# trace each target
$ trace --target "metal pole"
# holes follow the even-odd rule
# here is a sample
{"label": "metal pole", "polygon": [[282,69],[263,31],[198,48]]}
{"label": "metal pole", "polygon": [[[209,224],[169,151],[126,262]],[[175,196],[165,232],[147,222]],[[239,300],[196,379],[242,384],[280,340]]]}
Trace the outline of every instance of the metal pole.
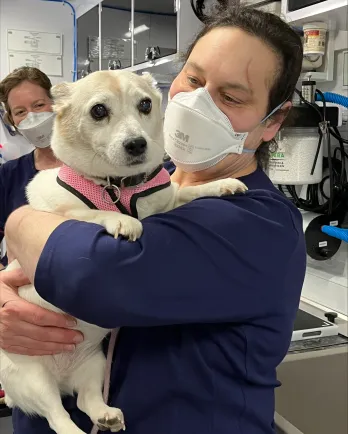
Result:
{"label": "metal pole", "polygon": [[133,68],[134,64],[134,16],[135,0],[131,0],[131,30],[130,28],[131,34],[131,65]]}
{"label": "metal pole", "polygon": [[99,5],[98,11],[99,29],[99,36],[98,40],[99,52],[99,70],[103,69],[102,68],[102,18],[101,20],[102,14],[102,2],[100,2]]}

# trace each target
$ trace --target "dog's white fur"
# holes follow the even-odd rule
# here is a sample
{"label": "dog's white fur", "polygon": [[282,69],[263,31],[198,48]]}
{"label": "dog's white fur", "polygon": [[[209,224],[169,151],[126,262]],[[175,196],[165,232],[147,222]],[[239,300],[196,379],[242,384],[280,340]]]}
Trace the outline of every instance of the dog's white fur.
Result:
{"label": "dog's white fur", "polygon": [[[145,172],[150,172],[162,162],[164,153],[161,108],[161,94],[155,87],[151,75],[140,76],[124,71],[104,71],[94,73],[75,83],[60,83],[52,89],[56,117],[52,141],[53,151],[59,159],[87,178],[99,183],[108,176],[128,176]],[[82,434],[81,430],[73,423],[61,403],[61,395],[78,393],[77,406],[90,417],[94,424],[114,432],[124,428],[124,419],[121,410],[107,406],[103,401],[102,392],[105,367],[105,359],[100,344],[109,331],[78,320],[77,328],[84,334],[84,342],[77,345],[75,352],[51,356],[38,356],[32,357],[13,354],[0,349],[0,380],[6,393],[6,402],[9,407],[17,406],[28,414],[36,414],[47,418],[50,426],[57,434]],[[56,179],[59,168],[39,172],[27,188],[29,203],[34,209],[52,212],[61,212],[70,217],[103,225],[109,233],[115,236],[121,234],[133,240],[142,234],[142,224],[134,218],[114,212],[89,210],[85,204],[58,184]],[[202,196],[215,196],[247,190],[243,183],[233,179],[226,179],[199,186],[180,189],[176,184],[138,200],[137,206],[140,219],[158,212],[163,212]],[[148,143],[146,155],[141,163],[134,166],[124,147],[125,140],[143,136]],[[41,298],[32,284],[19,288],[19,295],[26,300],[55,312],[62,312]],[[90,116],[90,109],[96,104],[103,104],[109,109],[109,117],[97,122]],[[145,97],[152,99],[152,111],[149,115],[140,114],[137,107],[140,100]],[[15,260],[7,270],[19,267]]]}

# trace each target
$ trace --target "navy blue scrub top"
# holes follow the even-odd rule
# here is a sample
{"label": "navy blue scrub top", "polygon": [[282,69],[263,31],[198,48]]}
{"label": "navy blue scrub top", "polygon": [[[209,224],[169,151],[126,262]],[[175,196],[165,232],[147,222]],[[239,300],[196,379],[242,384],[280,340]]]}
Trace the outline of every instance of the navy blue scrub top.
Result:
{"label": "navy blue scrub top", "polygon": [[[4,228],[8,217],[14,210],[28,203],[27,202],[25,191],[26,186],[32,179],[38,171],[35,167],[34,160],[34,151],[17,159],[8,161],[0,167],[0,243],[4,236]],[[7,264],[7,257],[6,256],[0,261],[5,267]]]}

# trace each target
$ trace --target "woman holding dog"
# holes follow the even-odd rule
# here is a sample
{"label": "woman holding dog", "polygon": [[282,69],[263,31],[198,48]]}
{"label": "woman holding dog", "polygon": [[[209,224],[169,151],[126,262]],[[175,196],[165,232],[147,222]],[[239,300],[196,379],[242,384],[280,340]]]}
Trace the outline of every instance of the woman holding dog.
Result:
{"label": "woman holding dog", "polygon": [[[3,239],[5,223],[12,211],[23,205],[27,204],[25,193],[26,186],[38,171],[60,166],[50,147],[50,138],[53,122],[52,103],[50,95],[51,83],[49,78],[37,68],[24,67],[15,70],[0,82],[0,103],[4,103],[7,114],[8,122],[12,125],[36,147],[34,151],[17,159],[8,162],[0,168],[0,243]],[[6,255],[0,262],[0,271],[7,262]]]}
{"label": "woman holding dog", "polygon": [[[228,434],[274,434],[274,389],[279,385],[275,372],[288,350],[305,272],[305,247],[300,213],[274,187],[262,169],[266,165],[272,141],[291,108],[291,100],[302,66],[302,45],[299,36],[278,17],[261,11],[242,8],[219,12],[208,21],[188,51],[184,67],[172,84],[165,122],[166,150],[177,167],[171,178],[182,186],[197,185],[227,177],[239,178],[249,187],[248,194],[219,198],[202,198],[170,212],[143,220],[144,235],[135,243],[110,237],[97,225],[73,221],[25,207],[14,212],[9,218],[6,235],[10,249],[41,296],[71,315],[106,328],[121,327],[111,378],[110,404],[123,409],[129,434]],[[81,337],[71,329],[71,319],[46,311],[18,299],[16,287],[28,281],[19,271],[3,276],[0,297],[0,325],[4,331],[0,345],[13,353],[40,355],[64,352]],[[27,417],[19,411],[14,412],[14,434],[52,434],[46,420]],[[87,433],[91,428],[91,422],[77,407],[73,397],[64,403],[73,420]],[[219,124],[227,125],[234,136],[228,142]],[[182,142],[193,142],[189,152],[175,140],[174,136]]]}

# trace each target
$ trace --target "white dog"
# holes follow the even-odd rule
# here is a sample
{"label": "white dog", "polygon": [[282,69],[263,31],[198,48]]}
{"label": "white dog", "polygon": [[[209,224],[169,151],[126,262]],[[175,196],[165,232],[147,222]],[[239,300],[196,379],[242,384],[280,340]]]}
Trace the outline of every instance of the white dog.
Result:
{"label": "white dog", "polygon": [[[92,74],[74,83],[62,83],[55,86],[52,91],[56,116],[52,140],[52,147],[55,154],[64,164],[61,169],[51,169],[40,172],[27,187],[29,205],[38,210],[63,213],[71,218],[97,223],[105,227],[107,232],[115,236],[122,235],[132,240],[140,237],[142,230],[141,219],[154,213],[163,212],[202,196],[219,196],[238,191],[243,192],[247,189],[239,180],[227,179],[199,186],[180,189],[172,183],[165,169],[160,169],[164,154],[161,107],[161,94],[154,86],[152,77],[148,75],[141,77],[127,71],[101,71]],[[6,402],[9,407],[18,407],[28,414],[36,414],[46,418],[51,428],[58,434],[79,434],[83,433],[72,421],[62,405],[61,396],[77,394],[77,405],[100,429],[115,432],[125,428],[124,419],[121,410],[107,406],[103,400],[102,392],[105,369],[105,359],[101,346],[102,340],[110,331],[78,320],[77,328],[84,334],[84,342],[78,345],[73,353],[50,356],[23,356],[0,351],[0,381],[5,390]],[[62,312],[42,299],[31,284],[19,289],[19,295],[26,300],[56,312]],[[20,266],[14,262],[7,270]]]}

